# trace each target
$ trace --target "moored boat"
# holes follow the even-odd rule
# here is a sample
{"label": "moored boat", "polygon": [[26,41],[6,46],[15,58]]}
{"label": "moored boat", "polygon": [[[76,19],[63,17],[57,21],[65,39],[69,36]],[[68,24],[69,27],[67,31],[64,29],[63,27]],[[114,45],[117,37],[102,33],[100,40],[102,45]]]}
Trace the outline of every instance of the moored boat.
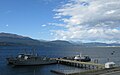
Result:
{"label": "moored boat", "polygon": [[16,66],[21,66],[24,65],[22,66],[35,65],[41,65],[50,64],[57,63],[57,61],[51,58],[45,57],[41,57],[37,55],[29,54],[20,54],[16,57],[11,57],[7,58],[8,63],[11,64],[15,65]]}
{"label": "moored boat", "polygon": [[87,56],[83,56],[80,54],[81,55],[77,55],[74,57],[74,61],[75,60],[83,62],[90,62],[91,60],[91,58],[90,57],[86,55]]}

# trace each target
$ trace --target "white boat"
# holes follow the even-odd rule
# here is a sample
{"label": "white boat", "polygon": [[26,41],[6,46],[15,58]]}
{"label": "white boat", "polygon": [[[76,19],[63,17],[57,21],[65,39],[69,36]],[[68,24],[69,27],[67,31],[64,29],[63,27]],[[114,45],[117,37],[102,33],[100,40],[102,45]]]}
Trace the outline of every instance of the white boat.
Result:
{"label": "white boat", "polygon": [[77,54],[74,58],[74,60],[75,60],[83,62],[90,62],[91,60],[92,59],[88,56],[82,56],[82,54],[78,55]]}

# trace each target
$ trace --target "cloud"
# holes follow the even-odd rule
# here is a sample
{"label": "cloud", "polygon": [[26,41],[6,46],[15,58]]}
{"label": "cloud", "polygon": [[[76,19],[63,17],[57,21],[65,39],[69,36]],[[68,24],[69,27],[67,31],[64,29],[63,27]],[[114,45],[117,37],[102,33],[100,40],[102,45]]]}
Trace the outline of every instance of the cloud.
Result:
{"label": "cloud", "polygon": [[64,22],[63,27],[67,29],[68,30],[57,30],[56,29],[55,34],[57,38],[57,39],[72,40],[80,40],[97,41],[113,41],[120,42],[120,9],[120,0],[69,0],[68,3],[65,4],[59,8],[54,10],[56,13],[54,18],[59,19],[57,20],[62,21]]}
{"label": "cloud", "polygon": [[44,24],[40,26],[45,27],[47,26]]}
{"label": "cloud", "polygon": [[8,27],[10,25],[7,24],[4,26]]}
{"label": "cloud", "polygon": [[62,26],[61,27],[66,25],[58,23],[48,23],[48,25],[58,26]]}
{"label": "cloud", "polygon": [[37,0],[40,2],[44,2],[46,4],[57,2],[59,0]]}
{"label": "cloud", "polygon": [[52,31],[50,34],[51,35],[53,35]]}

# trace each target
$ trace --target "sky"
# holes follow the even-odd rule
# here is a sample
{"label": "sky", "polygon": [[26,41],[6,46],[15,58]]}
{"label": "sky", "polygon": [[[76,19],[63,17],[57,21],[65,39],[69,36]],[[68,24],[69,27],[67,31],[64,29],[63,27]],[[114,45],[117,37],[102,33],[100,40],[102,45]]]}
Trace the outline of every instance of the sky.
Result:
{"label": "sky", "polygon": [[0,32],[12,33],[30,37],[35,39],[46,40],[69,40],[73,41],[90,42],[97,42],[116,43],[120,43],[120,5],[120,0],[0,0]]}

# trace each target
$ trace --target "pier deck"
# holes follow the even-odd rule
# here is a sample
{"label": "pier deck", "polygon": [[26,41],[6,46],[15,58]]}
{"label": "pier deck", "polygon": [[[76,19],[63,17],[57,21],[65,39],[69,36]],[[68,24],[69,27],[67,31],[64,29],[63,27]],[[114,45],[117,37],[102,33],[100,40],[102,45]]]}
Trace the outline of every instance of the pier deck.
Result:
{"label": "pier deck", "polygon": [[97,70],[91,70],[82,72],[72,73],[64,73],[63,71],[59,70],[60,71],[55,70],[51,70],[51,72],[62,75],[120,75],[120,67],[116,67],[116,68],[105,69]]}
{"label": "pier deck", "polygon": [[63,71],[65,70],[52,70],[50,71],[57,74],[66,75],[119,75],[120,73],[120,67],[116,67],[108,69],[106,69],[104,64],[95,63],[91,62],[83,62],[74,60],[59,58],[60,59],[56,58],[54,59],[57,60],[59,64],[62,64],[71,66],[83,68],[88,69],[85,71],[81,72],[77,72],[67,73]]}
{"label": "pier deck", "polygon": [[101,64],[90,62],[84,62],[73,60],[64,59],[60,58],[61,59],[55,59],[59,62],[57,63],[68,65],[82,68],[95,69],[104,69],[105,68],[103,64]]}

